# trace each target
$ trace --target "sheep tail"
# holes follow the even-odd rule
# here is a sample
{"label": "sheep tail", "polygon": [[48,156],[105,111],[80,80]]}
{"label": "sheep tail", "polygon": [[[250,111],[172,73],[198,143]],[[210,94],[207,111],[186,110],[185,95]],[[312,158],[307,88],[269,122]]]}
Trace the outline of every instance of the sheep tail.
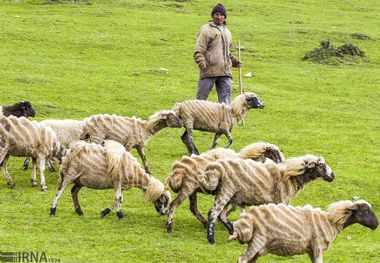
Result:
{"label": "sheep tail", "polygon": [[183,156],[181,160],[182,161],[175,161],[171,169],[171,174],[167,179],[165,183],[167,185],[175,192],[178,192],[179,190],[182,186],[183,178],[186,177],[193,175],[195,170],[196,170],[196,163],[194,159],[190,157],[186,156]]}
{"label": "sheep tail", "polygon": [[250,213],[246,213],[242,215],[241,215],[240,219],[234,223],[234,231],[232,235],[228,238],[229,241],[236,240],[240,242],[241,244],[248,243],[252,238],[254,230],[254,216]]}
{"label": "sheep tail", "polygon": [[224,173],[224,169],[222,165],[218,163],[213,163],[208,166],[204,172],[199,173],[198,178],[198,184],[199,182],[201,188],[209,191],[213,191],[216,190],[216,189],[219,184],[220,179],[223,173]]}

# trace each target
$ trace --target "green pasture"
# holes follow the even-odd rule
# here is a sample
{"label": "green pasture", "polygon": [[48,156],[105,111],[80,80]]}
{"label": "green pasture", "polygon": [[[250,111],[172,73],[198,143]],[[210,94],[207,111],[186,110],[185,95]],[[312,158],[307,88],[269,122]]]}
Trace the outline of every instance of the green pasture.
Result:
{"label": "green pasture", "polygon": [[[251,71],[253,78],[243,78],[244,91],[255,91],[266,104],[265,109],[248,111],[244,126],[237,126],[232,134],[234,139],[231,148],[237,151],[249,144],[258,141],[266,141],[279,145],[288,158],[310,153],[323,156],[337,176],[333,183],[318,181],[310,184],[297,195],[292,204],[327,208],[329,203],[358,196],[371,202],[375,213],[380,217],[380,3],[376,0],[293,0],[239,1],[225,0],[228,11],[228,26],[233,35],[235,46],[239,39],[246,50],[242,51],[243,75]],[[106,113],[147,118],[158,110],[169,109],[177,102],[195,98],[198,76],[198,71],[192,57],[197,31],[210,17],[210,11],[217,1],[100,0],[74,1],[0,1],[0,105],[10,105],[21,100],[28,100],[34,105],[37,115],[35,119],[81,119],[93,114]],[[178,208],[173,221],[173,233],[169,234],[165,230],[166,217],[158,217],[153,205],[144,201],[140,190],[124,191],[123,211],[126,217],[124,221],[119,221],[114,211],[102,220],[98,214],[114,200],[114,191],[83,189],[79,194],[84,216],[75,215],[69,187],[61,198],[55,218],[49,218],[49,212],[59,179],[58,173],[46,172],[48,192],[30,186],[30,170],[22,171],[22,158],[10,157],[9,170],[16,183],[16,189],[8,189],[4,178],[0,179],[0,252],[44,251],[51,262],[113,262],[235,262],[247,246],[227,241],[228,233],[220,223],[216,224],[216,246],[208,244],[205,230],[190,212],[188,201]],[[380,262],[380,229],[373,231],[358,224],[343,231],[324,255],[325,262]],[[169,174],[172,163],[188,153],[180,138],[184,130],[167,128],[152,138],[145,150],[153,175],[163,181]],[[335,65],[302,61],[305,53],[319,47],[319,42],[327,38],[338,46],[351,42],[365,51],[366,59],[358,61],[351,60]],[[214,135],[196,131],[193,138],[200,151],[206,151],[210,146]],[[307,255],[285,258],[267,255],[258,262],[310,262]],[[212,206],[213,197],[199,195],[199,208],[205,215]],[[238,71],[234,69],[234,97],[239,94]],[[367,35],[368,39],[352,38],[353,33]],[[236,211],[230,218],[235,221],[240,215]],[[209,100],[217,100],[214,90]]]}

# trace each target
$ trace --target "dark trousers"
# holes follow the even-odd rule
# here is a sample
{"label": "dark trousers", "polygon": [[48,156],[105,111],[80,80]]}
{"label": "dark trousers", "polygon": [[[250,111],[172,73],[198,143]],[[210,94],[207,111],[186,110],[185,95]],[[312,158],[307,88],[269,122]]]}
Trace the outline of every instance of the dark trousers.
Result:
{"label": "dark trousers", "polygon": [[230,77],[226,76],[222,76],[220,77],[207,77],[199,80],[198,85],[198,90],[197,94],[196,99],[203,100],[207,100],[208,96],[211,91],[215,83],[219,103],[226,103],[224,104],[230,105],[231,103],[231,99],[232,81]]}

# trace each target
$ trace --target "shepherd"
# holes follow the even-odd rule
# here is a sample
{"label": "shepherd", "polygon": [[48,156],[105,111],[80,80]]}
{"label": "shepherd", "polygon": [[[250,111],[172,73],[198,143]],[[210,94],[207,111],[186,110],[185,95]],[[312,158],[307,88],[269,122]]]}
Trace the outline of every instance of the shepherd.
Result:
{"label": "shepherd", "polygon": [[212,20],[211,20],[200,28],[195,46],[194,59],[199,68],[199,73],[198,90],[196,99],[202,100],[206,100],[215,83],[219,103],[231,104],[232,82],[232,78],[231,67],[241,68],[243,64],[240,60],[232,56],[230,48],[232,41],[232,36],[226,25],[227,11],[223,4],[219,3],[212,9],[211,14]]}

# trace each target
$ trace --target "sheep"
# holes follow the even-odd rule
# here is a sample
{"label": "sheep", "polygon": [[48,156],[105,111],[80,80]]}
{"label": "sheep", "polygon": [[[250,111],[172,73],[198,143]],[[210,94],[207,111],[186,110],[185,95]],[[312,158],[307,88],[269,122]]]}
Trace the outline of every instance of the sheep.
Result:
{"label": "sheep", "polygon": [[214,148],[223,134],[227,137],[228,141],[227,148],[232,144],[233,140],[231,134],[231,132],[238,122],[243,119],[247,111],[252,108],[257,108],[262,109],[265,105],[258,97],[256,94],[249,92],[238,95],[231,105],[222,104],[200,100],[190,100],[175,104],[173,110],[182,121],[186,129],[181,138],[188,150],[189,154],[194,154],[199,155],[199,152],[193,141],[192,134],[193,129],[202,131],[213,132],[215,135],[211,148]]}
{"label": "sheep", "polygon": [[0,162],[2,171],[9,187],[14,188],[15,185],[7,170],[7,162],[10,156],[31,156],[33,160],[33,169],[31,178],[32,186],[36,186],[36,162],[39,161],[40,175],[42,190],[46,191],[48,188],[45,182],[44,172],[45,166],[45,160],[48,158],[55,158],[59,163],[65,152],[65,148],[59,142],[55,133],[51,128],[41,125],[34,121],[32,122],[23,117],[19,118],[13,116],[5,117],[0,115]]}
{"label": "sheep", "polygon": [[125,219],[121,209],[121,203],[123,199],[122,191],[130,189],[134,187],[142,190],[145,194],[145,199],[154,203],[156,209],[159,214],[163,215],[167,213],[167,207],[170,201],[170,193],[164,189],[164,185],[160,181],[144,171],[135,158],[128,152],[124,148],[121,144],[111,140],[106,140],[103,145],[92,143],[87,143],[83,141],[72,144],[72,147],[63,158],[60,171],[61,181],[59,186],[52,206],[50,210],[50,216],[55,216],[57,204],[61,196],[65,189],[70,183],[74,183],[71,192],[76,213],[81,216],[83,215],[78,199],[78,193],[83,186],[95,189],[115,189],[115,203],[101,212],[101,218],[110,213],[113,208],[117,207],[117,215],[119,219]]}
{"label": "sheep", "polygon": [[22,116],[26,118],[31,117],[35,117],[35,112],[30,102],[26,101],[22,101],[20,102],[13,104],[15,105],[7,106],[0,106],[0,116],[4,116],[8,117],[9,116],[22,117]]}
{"label": "sheep", "polygon": [[307,184],[317,179],[321,178],[329,182],[333,181],[335,176],[333,172],[322,157],[307,154],[307,155],[287,160],[283,163],[276,164],[272,160],[268,159],[263,163],[255,162],[251,160],[233,159],[218,160],[210,164],[205,168],[205,172],[198,176],[198,182],[202,188],[208,191],[216,191],[216,195],[214,204],[208,214],[207,237],[211,244],[215,244],[214,231],[214,225],[217,218],[225,225],[231,235],[233,231],[233,226],[228,220],[226,214],[229,203],[240,206],[249,205],[259,205],[269,203],[280,203],[289,204],[292,198]]}
{"label": "sheep", "polygon": [[[263,142],[259,142],[248,145],[238,153],[230,149],[222,148],[213,149],[200,155],[193,155],[190,157],[186,156],[182,157],[181,161],[176,161],[172,166],[170,175],[165,182],[165,187],[170,188],[176,193],[178,193],[177,197],[172,201],[169,207],[169,212],[167,222],[167,231],[172,233],[172,222],[176,208],[185,200],[189,197],[190,203],[190,209],[193,215],[206,227],[208,222],[198,210],[197,205],[197,193],[200,192],[206,194],[213,194],[215,193],[200,187],[198,180],[198,175],[204,171],[205,167],[213,161],[219,159],[232,158],[253,159],[258,161],[262,161],[267,157],[272,158],[276,162],[283,162],[285,159],[278,146],[268,143]],[[229,212],[235,211],[236,207],[237,206],[234,206]]]}
{"label": "sheep", "polygon": [[254,263],[259,257],[269,253],[281,256],[288,256],[307,253],[313,263],[323,263],[322,255],[326,250],[330,248],[337,234],[347,227],[355,223],[358,223],[373,230],[378,227],[378,221],[368,202],[361,200],[356,202],[348,201],[341,201],[330,204],[327,213],[319,209],[314,209],[309,205],[302,207],[287,206],[283,204],[274,204],[262,205],[258,207],[252,207],[249,212],[241,216],[234,224],[234,233],[230,236],[229,240],[238,240],[241,244],[248,243],[247,251],[241,255],[238,260],[239,263]]}
{"label": "sheep", "polygon": [[[64,147],[69,148],[69,144],[76,141],[80,140],[83,135],[83,121],[79,120],[45,120],[38,122],[42,125],[48,126],[56,133],[57,137],[60,142]],[[23,169],[27,170],[31,158],[27,158],[24,160]],[[48,159],[47,163],[50,171],[52,172],[56,171],[53,165]]]}
{"label": "sheep", "polygon": [[173,111],[162,110],[149,117],[148,121],[133,117],[125,117],[114,115],[103,114],[90,116],[84,120],[84,138],[89,142],[99,143],[105,139],[109,139],[114,140],[124,145],[125,149],[129,152],[132,148],[136,148],[142,160],[146,172],[151,173],[148,167],[146,157],[143,148],[148,142],[150,138],[164,128],[169,127],[175,127],[177,128],[182,127],[182,122]]}

